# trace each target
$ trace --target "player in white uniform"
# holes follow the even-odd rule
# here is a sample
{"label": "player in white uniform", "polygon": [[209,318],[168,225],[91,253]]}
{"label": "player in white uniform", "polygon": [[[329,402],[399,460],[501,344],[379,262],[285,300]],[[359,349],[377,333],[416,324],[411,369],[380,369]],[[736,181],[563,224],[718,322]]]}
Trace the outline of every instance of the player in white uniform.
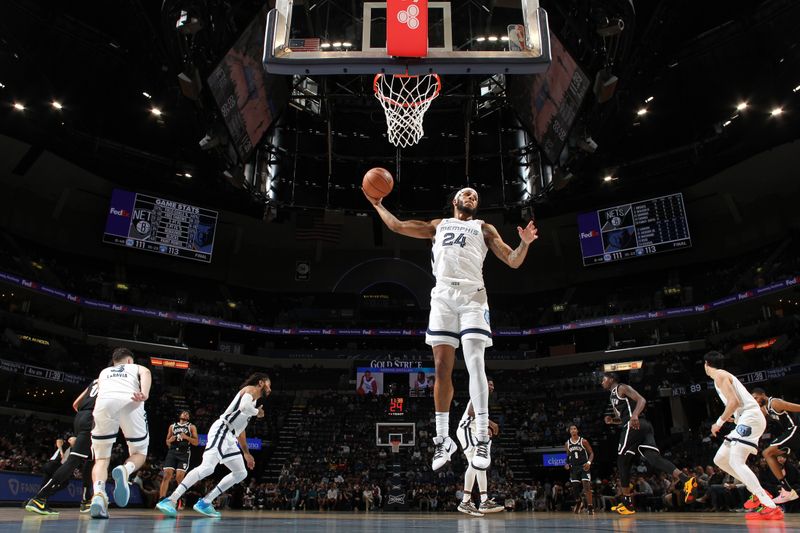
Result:
{"label": "player in white uniform", "polygon": [[711,351],[704,356],[706,374],[714,380],[714,386],[725,407],[724,412],[711,427],[711,432],[714,437],[732,416],[736,425],[735,429],[728,433],[714,458],[714,462],[723,470],[744,484],[761,505],[757,510],[746,515],[748,519],[773,520],[783,520],[783,512],[773,501],[759,483],[758,479],[746,463],[748,456],[758,452],[758,442],[766,428],[766,420],[759,405],[738,379],[730,373],[722,369],[725,360],[724,355],[716,351]]}
{"label": "player in white uniform", "polygon": [[474,189],[464,188],[457,192],[452,201],[454,217],[428,221],[410,220],[400,221],[383,206],[381,200],[366,196],[390,231],[411,237],[432,240],[432,269],[437,282],[431,293],[431,306],[426,343],[432,346],[436,371],[434,390],[436,433],[432,469],[437,470],[447,463],[457,447],[449,435],[449,411],[453,395],[452,372],[455,361],[455,351],[461,343],[468,373],[470,397],[476,413],[476,452],[471,464],[476,470],[484,470],[490,466],[490,442],[488,434],[488,388],[484,364],[484,349],[492,345],[488,302],[483,280],[482,267],[487,251],[491,250],[502,261],[512,268],[519,268],[526,257],[529,245],[537,238],[537,230],[532,221],[524,228],[517,228],[521,242],[515,250],[506,244],[493,225],[474,219],[478,205],[478,194]]}
{"label": "player in white uniform", "polygon": [[267,374],[258,372],[251,375],[245,382],[231,403],[222,414],[212,425],[208,432],[208,440],[201,464],[189,472],[171,495],[161,500],[156,507],[164,514],[171,517],[177,516],[176,504],[186,491],[197,482],[213,474],[217,464],[224,464],[231,472],[219,481],[218,485],[196,503],[192,508],[197,512],[215,518],[221,517],[221,513],[214,509],[212,502],[232,486],[244,480],[247,475],[245,465],[252,470],[255,465],[254,457],[248,451],[245,430],[251,417],[256,416],[261,419],[264,415],[263,407],[256,407],[256,403],[260,398],[268,396],[271,392],[271,382]]}
{"label": "player in white uniform", "polygon": [[[477,441],[475,437],[476,427],[475,414],[471,400],[467,405],[458,426],[457,438],[461,445],[464,454],[468,462],[468,466],[465,473],[464,494],[462,499],[457,508],[460,512],[474,516],[482,516],[487,513],[494,513],[503,511],[504,507],[488,497],[488,482],[486,470],[477,470],[470,464],[476,453]],[[475,506],[472,500],[472,490],[477,479],[481,502],[479,507]],[[499,434],[499,426],[489,419],[489,429],[492,438]],[[489,393],[494,392],[494,382],[488,378],[488,385]]]}
{"label": "player in white uniform", "polygon": [[94,518],[108,518],[108,501],[105,488],[112,447],[121,428],[128,444],[129,456],[124,463],[113,470],[112,475],[115,482],[114,496],[115,502],[120,508],[127,505],[130,494],[128,483],[129,476],[143,465],[146,459],[149,442],[149,436],[144,403],[149,395],[152,379],[149,369],[140,365],[135,364],[132,352],[125,348],[116,348],[112,354],[112,366],[101,371],[98,380],[98,391],[93,412],[92,449],[95,459],[92,475],[94,486],[94,493],[90,506],[90,515]]}

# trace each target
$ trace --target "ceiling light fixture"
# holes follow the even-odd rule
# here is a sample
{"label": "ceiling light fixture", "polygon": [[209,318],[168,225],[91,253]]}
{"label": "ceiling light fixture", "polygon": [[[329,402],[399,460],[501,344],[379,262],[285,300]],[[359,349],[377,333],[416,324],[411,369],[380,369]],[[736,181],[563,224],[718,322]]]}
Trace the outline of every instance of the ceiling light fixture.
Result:
{"label": "ceiling light fixture", "polygon": [[343,42],[342,45],[343,48],[351,48],[353,46],[351,42]]}
{"label": "ceiling light fixture", "polygon": [[614,179],[613,176],[609,175],[605,175],[603,179],[605,182],[609,182],[613,180]]}
{"label": "ceiling light fixture", "polygon": [[143,90],[142,95],[149,99],[152,99],[152,97],[148,92],[144,91]]}
{"label": "ceiling light fixture", "polygon": [[635,113],[639,116],[642,116],[646,114],[648,112],[647,108],[641,108]]}
{"label": "ceiling light fixture", "polygon": [[488,39],[491,42],[496,42],[498,39],[498,37],[496,36],[489,36]]}
{"label": "ceiling light fixture", "polygon": [[777,108],[773,108],[770,112],[770,115],[774,117],[781,115],[783,113],[783,109],[780,107],[775,107]]}
{"label": "ceiling light fixture", "polygon": [[650,96],[645,99],[645,103],[647,103],[651,102],[654,98],[653,96]]}
{"label": "ceiling light fixture", "polygon": [[322,47],[320,48],[326,49],[331,47],[331,44],[327,42],[325,42],[320,45]]}
{"label": "ceiling light fixture", "polygon": [[500,40],[503,41],[509,41],[509,37],[506,35],[504,35],[500,37]]}
{"label": "ceiling light fixture", "polygon": [[153,107],[150,109],[150,113],[155,116],[158,117],[159,117],[162,115],[162,111],[158,108],[157,107]]}
{"label": "ceiling light fixture", "polygon": [[338,48],[342,46],[342,43],[340,42],[333,42],[333,47]]}
{"label": "ceiling light fixture", "polygon": [[26,109],[24,105],[22,103],[18,102],[14,102],[13,105],[14,108],[19,111],[23,111]]}
{"label": "ceiling light fixture", "polygon": [[748,107],[748,103],[744,101],[743,101],[736,105],[736,109],[739,111],[741,111],[747,108]]}
{"label": "ceiling light fixture", "polygon": [[51,103],[52,107],[57,110],[61,110],[63,109],[63,105],[59,102],[55,100],[54,99]]}
{"label": "ceiling light fixture", "polygon": [[487,39],[485,37],[481,36],[482,37],[477,37],[476,40],[478,42],[483,42]]}
{"label": "ceiling light fixture", "polygon": [[728,120],[723,123],[723,127],[726,127],[731,124],[731,120]]}
{"label": "ceiling light fixture", "polygon": [[[797,85],[793,90],[793,92],[797,92],[800,91],[800,85]],[[0,87],[4,87],[5,86],[1,83],[0,82]]]}

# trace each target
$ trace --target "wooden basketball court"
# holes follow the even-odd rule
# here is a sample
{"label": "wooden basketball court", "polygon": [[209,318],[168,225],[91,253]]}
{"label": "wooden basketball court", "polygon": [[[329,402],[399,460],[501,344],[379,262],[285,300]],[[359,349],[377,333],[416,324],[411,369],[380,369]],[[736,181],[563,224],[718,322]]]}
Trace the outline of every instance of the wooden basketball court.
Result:
{"label": "wooden basketball court", "polygon": [[743,513],[641,513],[634,516],[624,517],[609,513],[601,513],[594,516],[576,516],[570,513],[534,513],[530,512],[500,513],[479,518],[468,517],[459,513],[338,513],[250,511],[224,511],[222,519],[210,519],[188,510],[183,512],[178,519],[170,519],[153,510],[128,510],[110,509],[110,520],[93,520],[87,515],[80,515],[76,509],[65,509],[57,516],[47,517],[31,514],[17,508],[0,508],[0,532],[51,533],[93,532],[100,533],[124,532],[141,533],[148,531],[165,532],[222,533],[261,529],[277,532],[307,533],[318,532],[366,533],[433,532],[481,533],[578,530],[589,531],[619,531],[689,533],[735,531],[782,532],[800,530],[800,514],[788,514],[783,522],[748,522]]}

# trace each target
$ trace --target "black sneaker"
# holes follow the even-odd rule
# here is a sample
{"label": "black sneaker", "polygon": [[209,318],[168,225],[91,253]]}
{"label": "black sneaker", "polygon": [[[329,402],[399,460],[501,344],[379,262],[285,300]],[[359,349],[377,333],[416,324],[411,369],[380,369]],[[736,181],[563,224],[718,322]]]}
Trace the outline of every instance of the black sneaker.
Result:
{"label": "black sneaker", "polygon": [[32,498],[26,503],[25,508],[26,511],[36,513],[42,515],[58,515],[59,513],[51,509],[48,505],[46,500],[36,498]]}
{"label": "black sneaker", "polygon": [[472,516],[481,517],[485,515],[478,510],[475,506],[473,502],[469,501],[470,502],[464,502],[462,501],[457,508],[458,511]]}
{"label": "black sneaker", "polygon": [[89,513],[91,504],[91,499],[89,499],[81,501],[79,509],[79,513],[84,514]]}

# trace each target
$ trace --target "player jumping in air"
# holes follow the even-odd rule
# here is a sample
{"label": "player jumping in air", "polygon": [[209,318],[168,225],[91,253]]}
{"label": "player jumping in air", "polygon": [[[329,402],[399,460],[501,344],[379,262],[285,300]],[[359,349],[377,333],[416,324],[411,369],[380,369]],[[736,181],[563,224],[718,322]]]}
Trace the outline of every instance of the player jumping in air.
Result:
{"label": "player jumping in air", "polygon": [[400,221],[382,205],[382,200],[365,195],[388,228],[395,233],[432,241],[432,265],[436,283],[431,292],[431,308],[425,343],[432,345],[436,374],[434,393],[436,432],[432,469],[437,470],[445,465],[458,447],[449,435],[449,412],[453,395],[452,375],[456,349],[462,344],[465,363],[469,376],[469,391],[476,418],[476,452],[470,464],[477,470],[486,470],[491,462],[488,428],[488,388],[484,362],[484,350],[492,345],[488,300],[483,280],[482,267],[488,250],[492,251],[499,259],[512,268],[519,268],[525,259],[530,244],[537,239],[537,230],[532,221],[524,228],[517,227],[520,243],[514,250],[505,243],[495,227],[475,218],[479,201],[478,194],[474,189],[464,188],[457,192],[452,201],[453,217],[428,221],[412,220]]}

